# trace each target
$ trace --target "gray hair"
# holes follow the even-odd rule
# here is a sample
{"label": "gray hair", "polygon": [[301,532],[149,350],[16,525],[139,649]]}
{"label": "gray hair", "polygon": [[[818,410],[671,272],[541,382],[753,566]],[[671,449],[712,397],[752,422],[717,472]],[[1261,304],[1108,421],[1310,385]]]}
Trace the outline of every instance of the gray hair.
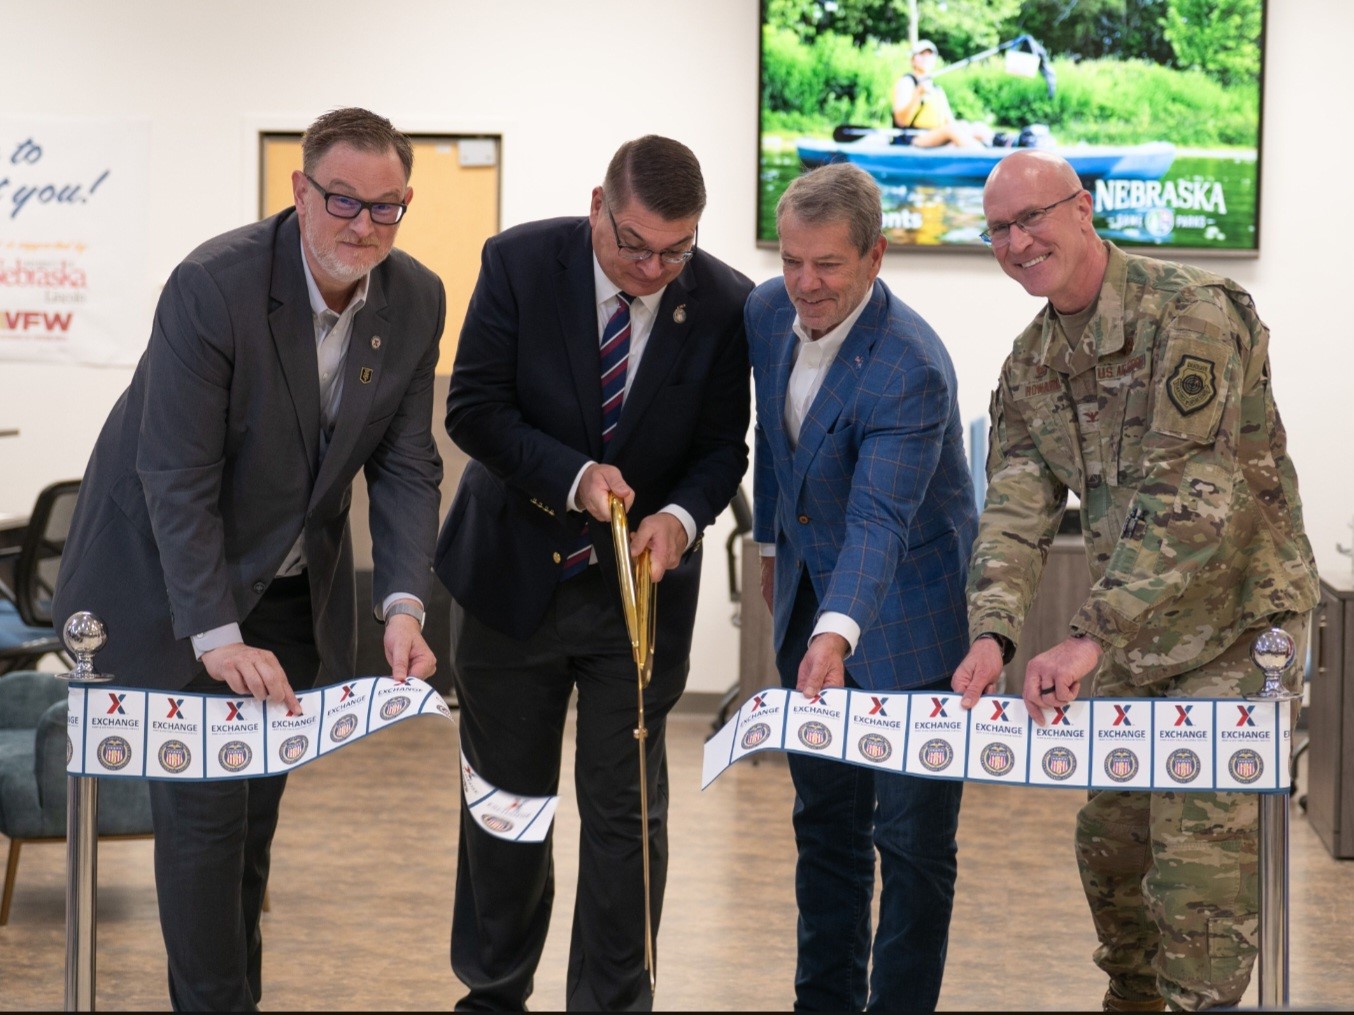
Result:
{"label": "gray hair", "polygon": [[861,255],[867,253],[881,237],[882,207],[879,187],[867,172],[849,163],[832,163],[803,174],[792,181],[777,203],[776,220],[778,233],[786,216],[792,214],[803,223],[811,225],[835,221],[847,221],[851,240]]}

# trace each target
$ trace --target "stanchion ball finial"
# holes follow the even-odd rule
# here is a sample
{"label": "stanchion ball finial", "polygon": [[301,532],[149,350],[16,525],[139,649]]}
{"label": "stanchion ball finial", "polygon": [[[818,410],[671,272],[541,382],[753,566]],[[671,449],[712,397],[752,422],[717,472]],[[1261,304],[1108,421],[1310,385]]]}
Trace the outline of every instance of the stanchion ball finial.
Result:
{"label": "stanchion ball finial", "polygon": [[78,657],[90,657],[102,649],[106,643],[107,638],[105,626],[95,615],[87,611],[80,611],[70,616],[63,627],[63,640],[68,649]]}
{"label": "stanchion ball finial", "polygon": [[1271,628],[1257,637],[1253,645],[1251,655],[1255,664],[1267,674],[1284,672],[1292,665],[1295,654],[1295,644],[1293,638],[1285,631],[1279,628]]}

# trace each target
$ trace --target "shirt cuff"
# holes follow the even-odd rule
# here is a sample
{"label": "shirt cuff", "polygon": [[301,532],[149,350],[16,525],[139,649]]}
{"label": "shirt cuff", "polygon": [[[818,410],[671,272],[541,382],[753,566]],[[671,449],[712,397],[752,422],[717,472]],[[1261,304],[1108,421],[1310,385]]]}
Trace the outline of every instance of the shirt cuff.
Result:
{"label": "shirt cuff", "polygon": [[861,633],[859,625],[846,614],[828,611],[822,614],[815,625],[810,641],[819,634],[826,633],[835,633],[844,638],[848,644],[848,656],[854,653]]}
{"label": "shirt cuff", "polygon": [[410,593],[402,592],[396,592],[387,596],[383,601],[378,619],[384,622],[384,619],[389,609],[396,601],[403,600],[410,600],[417,604],[420,609],[425,609],[425,605],[420,598]]}
{"label": "shirt cuff", "polygon": [[760,557],[776,557],[776,548],[774,544],[764,543],[757,543]]}
{"label": "shirt cuff", "polygon": [[592,461],[586,461],[576,475],[570,488],[565,502],[567,510],[580,511],[583,509],[577,503],[576,498],[578,489],[582,478],[587,469],[596,463]]}
{"label": "shirt cuff", "polygon": [[230,623],[190,637],[196,659],[200,659],[207,652],[226,645],[238,643],[243,643],[242,633],[238,623]]}
{"label": "shirt cuff", "polygon": [[659,510],[663,513],[668,513],[677,518],[684,528],[686,535],[686,543],[682,551],[683,553],[693,545],[697,534],[695,520],[687,510],[676,504],[669,504]]}

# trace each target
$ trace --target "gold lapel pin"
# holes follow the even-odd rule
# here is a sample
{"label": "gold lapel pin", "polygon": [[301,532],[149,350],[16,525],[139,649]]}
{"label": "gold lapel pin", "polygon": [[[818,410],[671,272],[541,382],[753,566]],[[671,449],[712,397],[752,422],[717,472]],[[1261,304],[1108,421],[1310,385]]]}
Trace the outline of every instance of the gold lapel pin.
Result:
{"label": "gold lapel pin", "polygon": [[379,349],[382,341],[380,336],[373,336],[371,340],[371,348],[375,350]]}
{"label": "gold lapel pin", "polygon": [[362,367],[359,374],[359,379],[362,384],[367,384],[371,381],[373,374],[372,368],[368,367]]}
{"label": "gold lapel pin", "polygon": [[687,317],[686,309],[684,303],[676,307],[673,312],[673,321],[678,324],[682,324],[686,321]]}

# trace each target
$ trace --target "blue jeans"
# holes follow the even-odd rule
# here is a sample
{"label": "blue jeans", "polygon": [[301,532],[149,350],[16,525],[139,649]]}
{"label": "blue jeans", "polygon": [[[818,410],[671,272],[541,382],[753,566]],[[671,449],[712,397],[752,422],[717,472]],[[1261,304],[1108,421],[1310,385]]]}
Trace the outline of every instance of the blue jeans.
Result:
{"label": "blue jeans", "polygon": [[[956,835],[963,783],[868,770],[856,765],[797,754],[788,755],[796,797],[792,816],[797,846],[796,893],[798,907],[796,989],[796,1011],[934,1011],[940,993],[957,872]],[[818,604],[806,580],[800,586],[787,636],[776,661],[783,686],[793,687]],[[875,849],[880,857],[881,889],[878,926],[870,941]],[[948,690],[948,679],[932,686]]]}

